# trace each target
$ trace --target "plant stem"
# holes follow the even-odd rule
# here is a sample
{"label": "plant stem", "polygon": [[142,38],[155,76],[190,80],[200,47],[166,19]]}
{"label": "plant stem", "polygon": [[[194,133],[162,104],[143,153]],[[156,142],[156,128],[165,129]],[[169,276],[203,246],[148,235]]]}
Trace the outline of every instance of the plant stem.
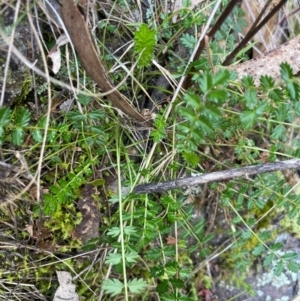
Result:
{"label": "plant stem", "polygon": [[121,169],[120,150],[120,146],[119,141],[120,137],[119,132],[119,125],[117,125],[115,134],[116,133],[115,137],[116,141],[116,152],[117,162],[118,182],[118,190],[119,208],[119,212],[120,232],[121,252],[122,256],[122,260],[123,276],[124,282],[125,300],[128,301],[128,287],[127,283],[126,264],[125,246],[124,239],[123,216],[122,192],[121,177]]}
{"label": "plant stem", "polygon": [[203,174],[193,177],[187,177],[170,181],[160,183],[144,184],[136,186],[133,190],[134,193],[148,193],[161,192],[183,187],[186,186],[193,186],[206,183],[228,180],[240,177],[245,177],[258,174],[283,170],[296,168],[300,168],[300,158],[272,163],[269,163],[261,165],[255,165],[239,168],[222,171],[214,172]]}

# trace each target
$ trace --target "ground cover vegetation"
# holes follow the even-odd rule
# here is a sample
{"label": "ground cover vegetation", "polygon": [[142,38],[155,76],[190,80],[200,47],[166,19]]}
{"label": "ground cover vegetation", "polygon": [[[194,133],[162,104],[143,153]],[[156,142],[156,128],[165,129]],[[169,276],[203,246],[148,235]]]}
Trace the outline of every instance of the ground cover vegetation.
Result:
{"label": "ground cover vegetation", "polygon": [[[95,20],[94,10],[90,8],[87,18],[93,41],[102,59],[112,84],[129,99],[137,110],[147,109],[147,114],[152,117],[153,126],[146,126],[127,117],[106,100],[82,67],[80,59],[71,50],[70,44],[61,47],[61,66],[58,72],[49,74],[63,84],[65,88],[40,76],[36,77],[31,89],[12,104],[5,104],[0,109],[0,128],[1,160],[9,165],[3,172],[3,179],[0,183],[2,197],[0,242],[1,274],[0,298],[10,300],[52,300],[58,286],[55,271],[67,271],[72,274],[76,290],[82,300],[212,300],[215,273],[224,278],[231,274],[230,280],[250,294],[254,293],[249,285],[242,280],[254,261],[261,260],[263,267],[278,275],[286,268],[295,273],[300,270],[296,252],[280,252],[284,245],[275,238],[287,229],[297,237],[300,223],[299,211],[300,199],[296,188],[286,173],[277,172],[174,190],[163,193],[139,194],[130,193],[140,183],[167,181],[188,175],[210,172],[298,157],[300,152],[299,128],[300,104],[300,85],[290,65],[283,62],[280,67],[281,81],[276,81],[268,74],[261,77],[257,86],[250,75],[239,80],[235,72],[220,66],[238,42],[238,36],[247,25],[244,11],[237,5],[199,58],[188,66],[189,58],[218,1],[202,1],[197,8],[190,9],[190,1],[184,1],[174,23],[175,14],[163,9],[162,2],[150,5],[121,0],[104,8],[97,2],[95,8],[100,10]],[[3,12],[9,6],[19,13],[12,27],[2,27],[1,35],[9,36],[18,23],[37,9],[39,19],[46,20],[45,15],[34,2],[27,6],[13,2],[1,5]],[[41,55],[44,59],[55,43],[60,30],[44,20]],[[192,69],[192,84],[174,98],[174,92],[181,77]],[[230,1],[223,0],[212,20],[212,26]],[[249,59],[247,49],[235,56],[235,64]],[[93,233],[81,229],[85,221],[95,223]],[[161,75],[169,80],[170,84],[158,85]],[[297,21],[294,22],[290,35],[297,35]],[[68,100],[73,100],[68,110],[61,107]],[[98,213],[90,212],[85,208],[94,208]],[[68,90],[65,85],[72,85],[73,90]],[[11,166],[21,167],[16,172]],[[86,207],[78,206],[82,200]]]}

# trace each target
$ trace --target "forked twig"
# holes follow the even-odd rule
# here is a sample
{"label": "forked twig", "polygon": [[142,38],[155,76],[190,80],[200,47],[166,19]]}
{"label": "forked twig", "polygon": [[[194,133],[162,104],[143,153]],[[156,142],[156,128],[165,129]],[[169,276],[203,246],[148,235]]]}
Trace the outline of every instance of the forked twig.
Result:
{"label": "forked twig", "polygon": [[267,2],[260,14],[255,21],[253,25],[242,41],[238,44],[236,48],[230,53],[222,64],[224,66],[228,66],[231,62],[233,58],[237,55],[240,50],[244,48],[247,44],[260,29],[278,12],[287,1],[288,0],[281,0],[267,15],[261,22],[259,22],[263,14],[266,10],[271,1]]}
{"label": "forked twig", "polygon": [[300,168],[300,159],[291,159],[293,160],[279,161],[281,162],[270,163],[259,165],[255,165],[239,168],[222,171],[207,173],[192,177],[187,177],[165,182],[138,185],[133,189],[133,193],[141,194],[144,193],[149,193],[162,192],[175,189],[180,188],[187,186],[193,186],[206,183],[215,182],[234,179],[240,177],[246,177],[251,175],[255,175],[264,173],[296,168]]}

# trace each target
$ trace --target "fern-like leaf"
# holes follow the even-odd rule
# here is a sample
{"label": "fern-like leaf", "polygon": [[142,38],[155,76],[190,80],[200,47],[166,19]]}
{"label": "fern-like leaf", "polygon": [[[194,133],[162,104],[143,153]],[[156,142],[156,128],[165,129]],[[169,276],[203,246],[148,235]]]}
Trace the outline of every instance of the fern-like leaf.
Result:
{"label": "fern-like leaf", "polygon": [[121,293],[124,286],[124,284],[120,281],[117,279],[108,279],[103,282],[102,288],[105,292],[106,293],[112,295],[110,296],[115,296]]}
{"label": "fern-like leaf", "polygon": [[188,152],[184,151],[182,155],[186,163],[193,168],[194,168],[198,165],[199,161],[199,156],[198,156],[193,152]]}
{"label": "fern-like leaf", "polygon": [[12,140],[15,145],[19,146],[23,143],[24,139],[25,132],[24,129],[29,123],[31,115],[31,114],[28,109],[22,108],[19,109],[18,108],[15,114],[15,123],[16,127],[12,132]]}
{"label": "fern-like leaf", "polygon": [[142,24],[139,29],[139,30],[134,33],[135,52],[139,55],[138,62],[138,67],[145,67],[149,66],[153,58],[154,52],[154,48],[156,44],[156,30],[152,29],[149,29],[147,25],[146,24]]}
{"label": "fern-like leaf", "polygon": [[147,286],[147,282],[142,279],[140,279],[134,278],[128,282],[128,287],[131,293],[138,294],[139,294],[144,290],[145,290]]}

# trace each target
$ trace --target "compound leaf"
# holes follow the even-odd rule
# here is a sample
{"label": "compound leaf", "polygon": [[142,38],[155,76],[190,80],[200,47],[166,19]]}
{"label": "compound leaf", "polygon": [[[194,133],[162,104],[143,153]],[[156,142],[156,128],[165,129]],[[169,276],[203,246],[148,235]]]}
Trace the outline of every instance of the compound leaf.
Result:
{"label": "compound leaf", "polygon": [[124,284],[120,281],[117,279],[108,279],[103,281],[102,289],[106,292],[105,293],[112,295],[110,296],[115,296],[121,293],[124,286]]}
{"label": "compound leaf", "polygon": [[142,24],[139,29],[139,30],[134,33],[134,37],[135,49],[136,52],[139,56],[138,67],[145,67],[149,66],[152,60],[154,53],[154,48],[156,44],[156,30],[152,29],[151,31],[146,24]]}
{"label": "compound leaf", "polygon": [[129,290],[131,293],[140,294],[147,286],[147,282],[142,279],[139,279],[135,278],[128,282],[128,286]]}

